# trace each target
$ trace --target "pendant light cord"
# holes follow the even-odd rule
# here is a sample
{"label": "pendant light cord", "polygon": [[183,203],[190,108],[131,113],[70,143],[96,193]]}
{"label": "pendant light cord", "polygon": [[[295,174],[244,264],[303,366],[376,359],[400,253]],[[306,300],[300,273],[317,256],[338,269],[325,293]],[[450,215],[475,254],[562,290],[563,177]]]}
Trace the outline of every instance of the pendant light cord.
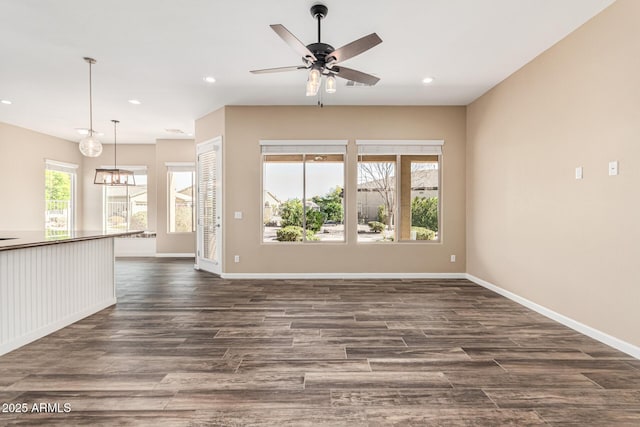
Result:
{"label": "pendant light cord", "polygon": [[92,65],[97,62],[94,58],[87,57],[82,58],[89,64],[89,87],[90,109],[90,123],[89,136],[92,137],[94,132],[93,128],[92,117],[93,117],[92,110]]}
{"label": "pendant light cord", "polygon": [[120,122],[117,120],[112,120],[112,121],[114,124],[114,169],[117,169],[117,124]]}
{"label": "pendant light cord", "polygon": [[89,81],[90,109],[90,123],[89,136],[93,136],[92,114],[92,61],[88,61],[89,63]]}

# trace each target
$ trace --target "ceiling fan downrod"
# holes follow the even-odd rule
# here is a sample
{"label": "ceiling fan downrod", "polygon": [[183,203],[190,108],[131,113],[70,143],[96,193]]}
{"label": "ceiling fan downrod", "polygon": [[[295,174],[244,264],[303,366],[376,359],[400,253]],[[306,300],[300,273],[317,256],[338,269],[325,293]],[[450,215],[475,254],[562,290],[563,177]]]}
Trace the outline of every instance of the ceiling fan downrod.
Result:
{"label": "ceiling fan downrod", "polygon": [[321,20],[328,14],[328,9],[325,5],[321,4],[316,4],[311,7],[310,11],[313,18],[318,20],[317,21],[318,43],[321,43]]}

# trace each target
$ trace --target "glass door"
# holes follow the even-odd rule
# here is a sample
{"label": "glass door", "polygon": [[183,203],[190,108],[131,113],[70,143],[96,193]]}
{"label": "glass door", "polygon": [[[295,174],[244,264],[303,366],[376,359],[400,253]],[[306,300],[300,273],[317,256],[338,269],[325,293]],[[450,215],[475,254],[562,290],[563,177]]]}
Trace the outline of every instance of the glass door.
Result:
{"label": "glass door", "polygon": [[222,273],[222,151],[222,138],[220,137],[197,145],[197,175],[198,179],[197,186],[197,238],[197,246],[196,267],[219,275]]}

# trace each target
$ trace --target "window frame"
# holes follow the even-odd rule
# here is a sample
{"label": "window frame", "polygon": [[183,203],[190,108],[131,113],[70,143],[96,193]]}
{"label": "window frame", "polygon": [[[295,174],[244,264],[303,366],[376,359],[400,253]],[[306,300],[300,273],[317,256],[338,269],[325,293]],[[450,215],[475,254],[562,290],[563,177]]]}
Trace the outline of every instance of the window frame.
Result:
{"label": "window frame", "polygon": [[[196,232],[197,220],[196,197],[197,197],[196,186],[196,166],[195,162],[165,162],[167,185],[167,213],[166,217],[167,223],[166,230],[167,234],[174,235],[181,235],[191,234]],[[175,172],[192,172],[192,203],[191,207],[192,215],[192,231],[171,231],[171,208],[173,200],[171,198],[171,180],[170,175]]]}
{"label": "window frame", "polygon": [[[357,152],[356,162],[359,163],[361,156],[382,155],[395,155],[395,177],[394,184],[395,200],[395,217],[393,241],[389,242],[376,241],[366,242],[356,237],[356,243],[365,245],[376,244],[430,244],[443,244],[443,231],[442,177],[444,140],[356,140]],[[402,161],[402,156],[437,156],[438,172],[438,228],[437,239],[431,240],[400,239],[403,225],[403,218],[401,193]],[[356,228],[358,219],[356,216]],[[411,205],[411,199],[408,204]]]}
{"label": "window frame", "polygon": [[[79,165],[72,163],[65,162],[49,159],[45,159],[45,195],[46,197],[46,171],[50,170],[70,174],[70,199],[69,203],[70,217],[69,215],[70,223],[67,228],[68,234],[73,233],[76,229],[77,209],[77,205],[76,201],[77,197],[77,180]],[[49,231],[46,221],[46,205],[47,201],[45,197],[45,232]]]}
{"label": "window frame", "polygon": [[[149,216],[149,177],[147,165],[118,165],[119,168],[131,171],[137,176],[142,175],[146,176],[146,183],[145,185],[147,194],[146,198],[147,214],[147,223],[146,230],[150,229],[148,220]],[[106,207],[107,207],[108,194],[107,193],[109,188],[117,187],[119,186],[114,186],[104,185],[102,192],[103,201],[102,202],[102,214],[103,218],[102,223],[103,232],[109,232],[107,221],[108,223],[107,211]],[[127,192],[127,219],[126,221],[127,225],[124,231],[127,232],[131,230],[131,221],[132,215],[130,207],[131,201],[131,197],[128,190],[128,186],[126,186]],[[113,165],[102,165],[99,167],[107,169],[116,167]],[[135,187],[142,186],[140,185],[135,185]]]}
{"label": "window frame", "polygon": [[[261,168],[260,189],[261,194],[259,211],[261,223],[260,244],[268,245],[305,244],[313,244],[328,245],[332,244],[343,245],[347,243],[347,214],[348,206],[346,194],[348,161],[347,154],[347,148],[348,140],[260,140],[260,164]],[[306,222],[306,162],[305,155],[334,154],[343,156],[342,163],[343,167],[342,180],[344,197],[342,198],[343,214],[343,238],[339,241],[320,241],[308,240],[303,232],[303,240],[294,242],[264,241],[264,220],[263,215],[265,199],[265,157],[281,155],[302,155],[302,191],[303,213],[303,230]]]}

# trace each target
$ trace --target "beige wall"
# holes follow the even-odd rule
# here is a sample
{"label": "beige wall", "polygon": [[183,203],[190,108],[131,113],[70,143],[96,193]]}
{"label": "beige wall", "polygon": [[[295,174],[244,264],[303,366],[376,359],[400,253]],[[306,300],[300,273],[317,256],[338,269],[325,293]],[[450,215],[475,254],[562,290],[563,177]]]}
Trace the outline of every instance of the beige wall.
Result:
{"label": "beige wall", "polygon": [[196,120],[196,143],[201,143],[219,136],[225,137],[225,123],[226,109],[224,107],[208,114],[201,118]]}
{"label": "beige wall", "polygon": [[[55,160],[79,165],[78,176],[82,175],[82,156],[76,143],[4,123],[0,123],[0,194],[0,230],[44,230],[45,194],[45,159]],[[82,206],[83,181],[78,178],[76,193],[76,207]],[[78,208],[76,212],[76,229],[82,229],[82,211]]]}
{"label": "beige wall", "polygon": [[[638,77],[640,73],[640,1],[619,0],[606,10],[469,106],[468,110],[467,195],[467,269],[469,273],[576,320],[633,344],[640,345],[640,285],[640,221],[640,203],[638,186],[640,182],[640,88]],[[608,161],[620,161],[620,176],[607,176]],[[574,170],[579,166],[584,167],[584,180],[574,180]]]}
{"label": "beige wall", "polygon": [[[225,273],[319,273],[360,272],[383,273],[465,272],[465,107],[325,107],[321,109],[317,107],[225,107],[224,126],[220,126],[220,111],[196,121],[197,141],[204,141],[226,132],[223,144],[224,158],[224,269]],[[348,195],[356,195],[356,139],[444,139],[442,195],[443,214],[441,243],[414,243],[358,244],[356,228],[356,199]],[[290,244],[262,244],[261,157],[259,143],[260,139],[349,139],[347,158],[346,243]],[[243,220],[233,219],[233,211],[243,211]],[[237,264],[233,262],[233,255],[240,255],[242,261]],[[450,254],[457,254],[457,263],[450,263]]]}
{"label": "beige wall", "polygon": [[168,187],[167,162],[195,162],[195,145],[194,140],[156,140],[156,169],[157,175],[156,179],[157,191],[157,225],[156,230],[157,234],[156,249],[157,253],[180,253],[184,254],[195,253],[195,248],[196,244],[195,237],[196,233],[168,233]]}
{"label": "beige wall", "polygon": [[[44,211],[45,159],[54,160],[79,165],[76,186],[76,229],[91,230],[103,230],[103,187],[93,184],[95,169],[100,166],[113,164],[113,144],[104,144],[103,154],[97,158],[86,158],[79,152],[77,142],[65,140],[0,122],[0,178],[6,183],[0,186],[0,230],[44,230]],[[194,253],[195,243],[195,233],[181,234],[167,234],[167,179],[165,162],[182,162],[195,161],[194,140],[158,140],[156,144],[118,145],[118,165],[148,166],[148,211],[149,229],[158,232],[157,253]]]}

